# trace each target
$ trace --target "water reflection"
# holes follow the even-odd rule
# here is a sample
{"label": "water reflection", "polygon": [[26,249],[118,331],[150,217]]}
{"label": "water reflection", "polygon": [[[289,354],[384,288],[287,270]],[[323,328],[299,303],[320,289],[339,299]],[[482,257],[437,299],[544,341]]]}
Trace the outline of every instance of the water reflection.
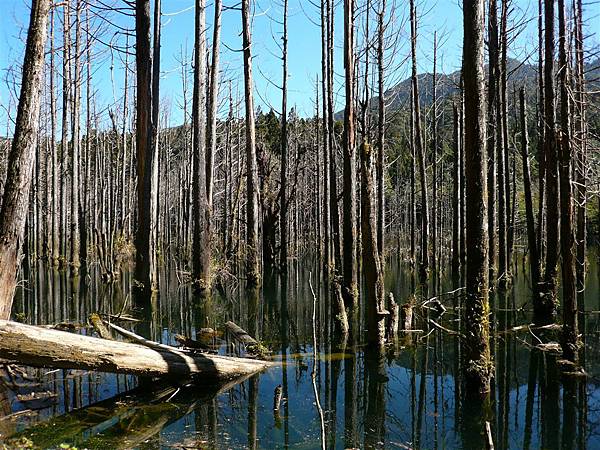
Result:
{"label": "water reflection", "polygon": [[[529,322],[531,309],[527,275],[520,263],[512,291],[495,293],[492,346],[496,368],[491,400],[480,404],[466,400],[461,373],[462,340],[428,324],[426,310],[418,311],[414,326],[423,331],[399,338],[384,354],[364,348],[357,326],[347,340],[338,342],[332,324],[331,302],[315,261],[291,262],[286,275],[266,274],[263,290],[247,290],[234,278],[207,297],[198,298],[189,286],[180,285],[176,271],[166,269],[160,274],[161,290],[143,309],[131,304],[132,278],[126,271],[115,284],[103,284],[93,268],[76,279],[40,264],[30,269],[30,282],[19,289],[13,316],[34,324],[74,323],[84,326],[90,313],[131,314],[140,320],[129,325],[135,332],[172,345],[176,334],[194,337],[201,328],[221,329],[227,319],[237,323],[271,349],[273,357],[282,365],[219,392],[199,387],[149,393],[135,387],[139,384],[135,377],[77,371],[26,370],[31,388],[57,394],[51,404],[36,410],[16,397],[28,387],[15,385],[10,375],[4,372],[0,386],[0,410],[5,416],[20,411],[32,411],[0,420],[0,432],[5,439],[27,436],[39,447],[55,447],[64,442],[86,448],[320,448],[321,422],[313,391],[312,374],[322,410],[326,448],[486,448],[485,422],[489,422],[496,449],[538,448],[600,448],[600,390],[596,389],[598,378],[600,314],[597,259],[591,255],[585,296],[587,313],[581,315],[585,333],[581,358],[589,377],[561,375],[559,357],[547,352],[530,351],[537,339],[527,329],[517,332],[504,331]],[[401,306],[417,290],[412,274],[400,261],[390,261],[385,283]],[[461,297],[456,295],[443,302],[448,311],[440,317],[429,317],[451,330],[461,330]],[[224,336],[214,336],[220,352],[239,353],[243,351]],[[428,288],[431,294],[453,290],[453,281],[443,276]],[[309,272],[317,292],[313,340],[313,299],[309,284]],[[535,334],[539,338],[556,340],[556,333]],[[364,311],[357,311],[356,324],[363,324]],[[273,408],[278,389],[281,394],[280,408]],[[80,332],[92,332],[85,326]]]}

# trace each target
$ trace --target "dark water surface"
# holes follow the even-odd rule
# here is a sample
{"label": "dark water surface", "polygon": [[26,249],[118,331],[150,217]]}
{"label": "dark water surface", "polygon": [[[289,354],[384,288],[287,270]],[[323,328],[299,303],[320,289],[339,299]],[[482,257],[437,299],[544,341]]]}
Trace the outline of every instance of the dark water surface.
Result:
{"label": "dark water surface", "polygon": [[[335,342],[322,281],[318,278],[316,264],[308,260],[293,263],[286,282],[276,275],[267,276],[259,296],[246,293],[232,276],[226,287],[201,303],[194,301],[189,286],[179,284],[180,274],[173,270],[161,273],[161,290],[152,308],[142,311],[131,309],[131,273],[123,274],[119,283],[102,284],[93,270],[75,280],[41,265],[25,274],[32,282],[21,285],[12,316],[31,324],[84,323],[91,312],[119,314],[122,310],[144,320],[127,327],[154,340],[175,345],[174,333],[194,336],[196,328],[210,327],[220,331],[227,320],[235,321],[269,348],[279,365],[236,385],[219,391],[213,386],[155,386],[155,391],[137,387],[136,377],[71,370],[27,369],[27,377],[17,376],[3,390],[2,414],[25,412],[0,420],[0,440],[50,449],[67,443],[79,448],[285,448],[304,449],[321,448],[322,432],[328,448],[417,448],[436,449],[479,448],[478,434],[489,420],[496,449],[600,448],[600,342],[600,300],[598,254],[591,253],[581,328],[585,345],[581,355],[588,377],[560,377],[556,355],[529,349],[539,339],[526,328],[509,334],[502,331],[530,322],[530,290],[526,271],[520,258],[513,288],[504,295],[497,294],[493,300],[495,331],[492,344],[496,365],[493,400],[486,408],[474,410],[464,396],[460,366],[461,344],[459,337],[428,324],[420,311],[415,326],[423,331],[403,336],[380,357],[364,350],[358,331],[344,344]],[[392,260],[387,267],[386,287],[401,305],[413,295],[414,282],[410,271],[401,263]],[[460,330],[460,297],[450,295],[441,299],[447,310],[440,318],[430,311],[429,317],[448,330]],[[46,398],[35,402],[20,401],[17,395],[47,390]],[[222,354],[242,351],[226,339],[217,347]],[[273,411],[274,394],[279,385],[283,396],[279,412]],[[316,290],[316,319],[313,336],[313,299],[308,276]],[[443,279],[439,291],[452,291],[451,284]],[[546,340],[559,338],[550,334],[541,337]],[[93,333],[88,327],[79,332]]]}

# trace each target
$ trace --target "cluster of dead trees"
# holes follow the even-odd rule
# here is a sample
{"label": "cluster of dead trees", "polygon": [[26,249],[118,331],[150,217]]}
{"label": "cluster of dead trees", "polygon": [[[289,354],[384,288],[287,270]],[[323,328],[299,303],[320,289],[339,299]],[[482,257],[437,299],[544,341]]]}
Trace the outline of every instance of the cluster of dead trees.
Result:
{"label": "cluster of dead trees", "polygon": [[[274,266],[284,274],[289,258],[316,251],[331,287],[335,315],[343,332],[347,332],[361,300],[367,309],[369,343],[380,347],[385,342],[385,309],[383,273],[387,253],[394,247],[414,264],[425,293],[432,274],[434,289],[448,261],[457,286],[464,282],[467,288],[468,370],[483,391],[489,390],[491,367],[488,338],[489,290],[509,288],[516,245],[526,242],[532,277],[533,302],[538,322],[552,321],[556,315],[560,267],[565,357],[577,360],[577,312],[585,282],[586,206],[590,198],[588,153],[593,139],[586,115],[588,104],[582,1],[539,0],[539,51],[536,95],[512,78],[510,47],[520,32],[512,0],[464,0],[463,68],[454,80],[437,72],[438,34],[433,38],[433,72],[431,77],[418,76],[419,5],[409,2],[410,48],[410,93],[405,104],[389,109],[399,96],[386,80],[398,70],[401,50],[397,4],[384,0],[343,0],[343,10],[332,0],[321,0],[318,8],[321,37],[321,71],[317,74],[315,116],[303,120],[287,105],[288,1],[281,4],[281,111],[264,114],[254,104],[252,21],[252,1],[242,0],[239,8],[223,7],[221,0],[212,3],[212,36],[209,43],[205,0],[195,0],[193,59],[182,48],[181,63],[183,125],[171,127],[170,109],[160,104],[161,44],[161,0],[135,0],[115,13],[129,15],[136,42],[133,64],[128,30],[117,30],[125,41],[104,42],[103,35],[117,26],[101,18],[110,9],[102,2],[74,0],[51,4],[50,0],[33,0],[14,135],[10,143],[0,214],[0,317],[8,319],[22,253],[70,270],[74,277],[89,262],[98,261],[106,281],[114,279],[121,261],[135,254],[136,297],[147,300],[156,289],[158,266],[164,262],[185,270],[201,294],[209,292],[221,270],[232,271],[253,288],[260,286],[262,273]],[[221,17],[224,12],[241,15],[244,94],[232,80],[222,81],[220,65]],[[97,103],[92,78],[95,52],[119,59],[124,71],[123,95],[105,110]],[[334,23],[337,13],[343,13],[344,121],[336,111]],[[441,78],[452,93],[440,96]],[[423,88],[431,92],[431,102],[423,102]],[[227,114],[219,114],[220,104],[227,106]]]}

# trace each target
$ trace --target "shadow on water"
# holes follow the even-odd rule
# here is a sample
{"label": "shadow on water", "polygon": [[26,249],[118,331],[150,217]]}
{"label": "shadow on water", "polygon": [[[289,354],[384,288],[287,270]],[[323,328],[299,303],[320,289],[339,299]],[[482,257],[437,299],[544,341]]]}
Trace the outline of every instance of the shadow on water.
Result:
{"label": "shadow on water", "polygon": [[[31,389],[51,393],[51,400],[37,409],[22,400],[26,382],[16,390],[5,373],[0,384],[0,431],[3,440],[27,437],[38,447],[56,447],[63,443],[89,448],[320,448],[321,423],[314,390],[322,409],[326,448],[422,448],[433,449],[456,448],[478,449],[486,447],[485,423],[489,421],[495,449],[569,449],[600,448],[600,390],[596,390],[600,374],[600,302],[597,258],[591,256],[581,323],[585,326],[581,355],[588,377],[564,376],[557,355],[530,349],[537,339],[557,340],[557,334],[545,336],[528,331],[504,332],[529,322],[531,307],[528,274],[520,263],[511,291],[494,293],[491,344],[496,367],[490,400],[478,403],[466,398],[461,371],[462,343],[457,337],[429,324],[427,317],[449,330],[461,331],[462,298],[458,294],[443,299],[446,312],[440,316],[429,310],[417,310],[414,326],[422,331],[401,337],[383,353],[367,350],[362,344],[364,310],[358,312],[354,331],[343,343],[336,340],[330,296],[313,260],[291,261],[285,275],[267,273],[262,290],[246,290],[236,279],[200,299],[189,286],[180,284],[176,272],[165,269],[160,273],[160,292],[143,308],[134,307],[131,297],[132,275],[124,271],[117,283],[103,284],[93,268],[74,279],[41,264],[29,269],[30,281],[19,290],[12,316],[34,324],[74,323],[84,326],[90,313],[127,314],[140,320],[127,326],[137,333],[162,343],[175,344],[174,334],[203,338],[208,329],[218,330],[208,339],[215,350],[224,354],[244,354],[244,349],[221,333],[225,321],[232,320],[269,348],[280,365],[234,386],[151,389],[132,376],[94,373],[85,371],[26,369]],[[400,305],[428,290],[416,285],[413,274],[403,262],[393,260],[388,263],[385,283]],[[453,291],[453,281],[443,272],[428,293]],[[315,320],[313,325],[313,299],[309,284],[309,272],[316,292]],[[85,325],[80,332],[92,333]]]}

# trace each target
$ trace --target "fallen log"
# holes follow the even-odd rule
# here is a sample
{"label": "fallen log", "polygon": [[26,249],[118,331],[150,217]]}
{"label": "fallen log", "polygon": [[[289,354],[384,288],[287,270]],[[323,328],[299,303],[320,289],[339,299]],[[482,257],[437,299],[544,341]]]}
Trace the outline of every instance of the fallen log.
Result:
{"label": "fallen log", "polygon": [[225,326],[228,331],[236,341],[245,345],[256,345],[259,343],[244,330],[232,321],[227,321]]}
{"label": "fallen log", "polygon": [[104,372],[123,373],[149,377],[190,377],[214,380],[227,380],[257,372],[274,365],[274,363],[265,361],[198,353],[187,353],[176,348],[167,346],[155,348],[117,341],[112,341],[7,321],[0,320],[0,357],[21,364],[37,367],[46,367],[68,369],[95,370]]}
{"label": "fallen log", "polygon": [[92,325],[100,337],[104,339],[113,340],[112,336],[110,332],[100,317],[97,313],[92,313],[89,319]]}

